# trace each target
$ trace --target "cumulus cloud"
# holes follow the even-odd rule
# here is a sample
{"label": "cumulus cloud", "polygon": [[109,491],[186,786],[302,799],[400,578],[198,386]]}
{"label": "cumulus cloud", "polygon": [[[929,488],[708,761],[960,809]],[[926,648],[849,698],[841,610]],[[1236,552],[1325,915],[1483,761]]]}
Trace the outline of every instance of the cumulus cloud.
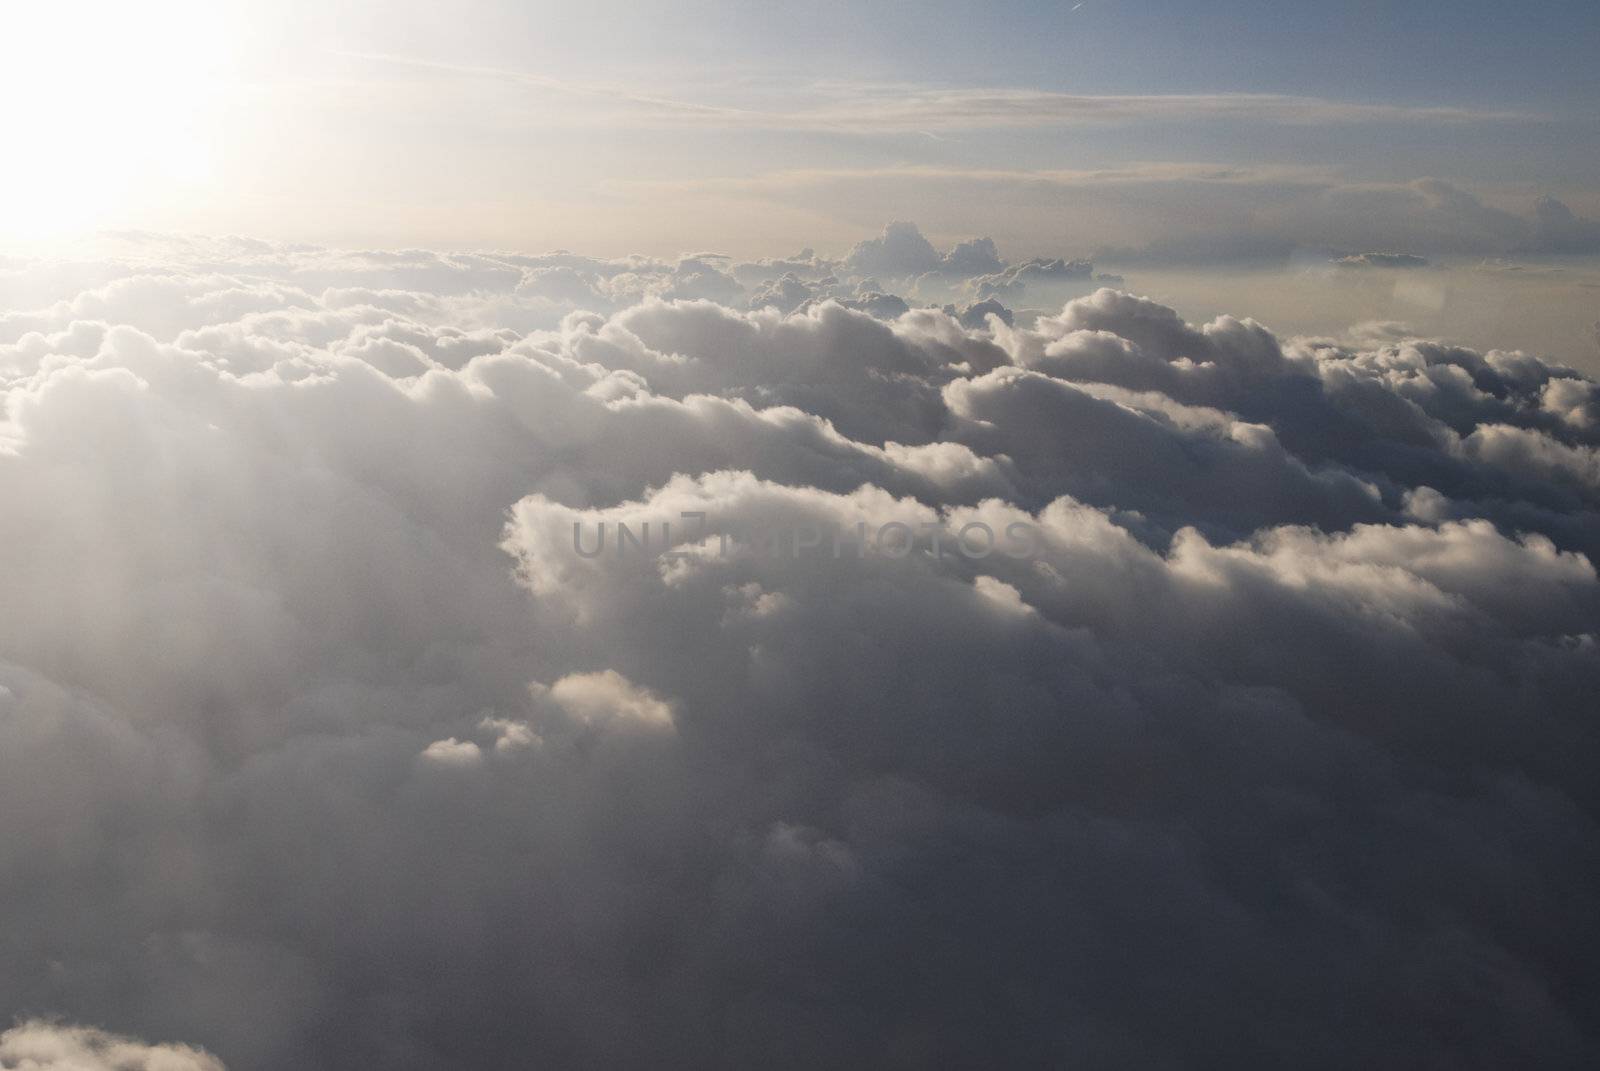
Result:
{"label": "cumulus cloud", "polygon": [[944,260],[923,235],[914,223],[899,221],[889,223],[880,236],[864,240],[856,245],[845,258],[846,265],[864,274],[881,274],[898,277],[939,270]]}
{"label": "cumulus cloud", "polygon": [[482,760],[482,751],[474,741],[461,741],[452,737],[447,739],[435,741],[427,746],[421,753],[421,758],[425,761],[439,766],[452,767],[465,767],[474,765]]}
{"label": "cumulus cloud", "polygon": [[207,1069],[298,1068],[1109,1065],[1317,1063],[1586,1066],[1600,1054],[1589,977],[1599,901],[1592,699],[1600,685],[1600,386],[1521,351],[1475,351],[1378,323],[1337,338],[1287,338],[1233,315],[1195,325],[1155,300],[1104,287],[1029,318],[996,301],[923,308],[883,290],[892,274],[1085,276],[1064,259],[1011,268],[982,240],[941,253],[915,230],[893,227],[840,262],[813,253],[767,261],[331,251],[235,241],[159,243],[122,259],[11,265],[0,343],[0,876],[6,895],[0,1008],[182,1039],[206,1052],[28,1021],[0,1037],[3,1066]]}
{"label": "cumulus cloud", "polygon": [[184,1045],[151,1045],[94,1028],[31,1020],[0,1033],[0,1067],[10,1071],[225,1071],[222,1063],[204,1051]]}
{"label": "cumulus cloud", "polygon": [[[916,276],[951,277],[1013,278],[1020,274],[1060,277],[1069,274],[1063,261],[1036,259],[1011,268],[1002,260],[993,238],[985,237],[956,242],[947,252],[940,254],[913,222],[890,222],[880,235],[857,243],[840,262],[840,269],[863,276],[881,275],[889,278],[913,280]],[[1091,268],[1085,261],[1081,272],[1074,270],[1070,274],[1087,275]],[[1079,262],[1074,262],[1073,269],[1079,268]]]}
{"label": "cumulus cloud", "polygon": [[1541,196],[1535,205],[1532,244],[1538,248],[1558,253],[1593,253],[1600,250],[1600,220],[1591,220],[1580,217],[1561,201],[1549,196]]}
{"label": "cumulus cloud", "polygon": [[1084,260],[1067,261],[1060,258],[1036,258],[979,276],[968,283],[980,299],[1001,297],[1015,301],[1026,295],[1030,281],[1037,288],[1042,284],[1047,284],[1089,279],[1094,273],[1092,262]]}

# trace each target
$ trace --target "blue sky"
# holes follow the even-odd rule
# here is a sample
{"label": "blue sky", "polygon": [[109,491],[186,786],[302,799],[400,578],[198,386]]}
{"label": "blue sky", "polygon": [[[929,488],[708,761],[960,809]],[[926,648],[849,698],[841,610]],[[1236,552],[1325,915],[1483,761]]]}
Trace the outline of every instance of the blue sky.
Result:
{"label": "blue sky", "polygon": [[[1600,40],[1600,6],[1581,2],[1530,3],[1442,2],[1271,3],[1266,0],[1087,0],[1083,4],[1038,2],[879,4],[820,3],[794,7],[730,3],[615,5],[466,5],[471,18],[382,26],[356,15],[345,21],[346,31],[428,41],[465,59],[467,50],[500,63],[552,65],[569,71],[682,74],[686,69],[743,70],[798,76],[897,79],[988,86],[1025,86],[1082,93],[1278,92],[1377,102],[1533,108],[1568,117],[1593,119],[1600,75],[1594,52]],[[599,53],[572,45],[599,37],[606,41]]]}
{"label": "blue sky", "polygon": [[[1600,28],[1600,6],[1581,2],[1512,4],[1465,0],[1445,2],[1274,3],[1262,0],[1088,0],[1084,3],[816,3],[799,6],[723,3],[575,5],[472,3],[398,22],[350,9],[335,17],[348,33],[487,50],[500,64],[522,60],[624,73],[649,60],[667,70],[698,66],[773,69],[795,75],[949,80],[978,85],[1028,85],[1074,92],[1288,92],[1390,102],[1529,105],[1591,115],[1600,76],[1592,59]],[[599,54],[573,44],[604,35],[606,46]]]}

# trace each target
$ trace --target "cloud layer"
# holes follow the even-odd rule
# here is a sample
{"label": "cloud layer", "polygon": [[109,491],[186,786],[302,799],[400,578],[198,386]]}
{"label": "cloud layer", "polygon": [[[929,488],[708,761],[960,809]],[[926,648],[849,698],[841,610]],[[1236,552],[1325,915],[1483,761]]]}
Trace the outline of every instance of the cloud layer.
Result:
{"label": "cloud layer", "polygon": [[[1433,177],[1404,182],[1376,182],[1319,167],[1154,163],[1093,170],[912,166],[771,171],[746,177],[676,180],[612,179],[607,187],[622,198],[649,196],[693,205],[762,206],[769,212],[822,206],[843,219],[906,211],[938,227],[979,225],[1014,246],[1037,248],[1041,242],[1073,243],[1077,251],[1120,265],[1213,265],[1232,262],[1282,263],[1294,256],[1343,256],[1378,250],[1422,256],[1591,256],[1600,252],[1600,224],[1550,196],[1494,204],[1461,185]],[[939,265],[899,244],[900,263],[931,271]]]}
{"label": "cloud layer", "polygon": [[[1600,685],[1600,384],[1537,358],[1373,331],[1363,341],[1278,337],[1248,318],[1191,324],[1151,299],[1101,288],[1038,318],[919,302],[889,276],[973,300],[1085,269],[1060,260],[1009,266],[982,240],[941,252],[902,226],[835,262],[805,253],[768,262],[330,251],[247,242],[154,241],[125,259],[11,263],[0,280],[0,810],[1,1008],[192,1042],[239,1068],[1140,1065],[1588,1066],[1596,1059],[1594,697]],[[0,1038],[0,1066],[213,1068],[204,1052],[105,1056],[138,1043],[28,1021]],[[752,531],[854,533],[903,524],[915,543],[765,552],[742,538]],[[585,553],[573,535],[667,522],[672,553]],[[1030,554],[948,554],[964,531],[1033,532]]]}
{"label": "cloud layer", "polygon": [[772,75],[754,87],[746,84],[736,106],[717,99],[688,99],[670,89],[608,85],[502,68],[464,65],[387,54],[343,53],[346,57],[413,74],[428,94],[472,93],[482,105],[485,87],[497,86],[527,95],[543,121],[631,128],[702,126],[718,129],[800,130],[854,133],[1052,127],[1084,124],[1243,121],[1314,126],[1333,124],[1425,122],[1451,124],[1549,121],[1543,116],[1513,110],[1352,102],[1278,93],[1073,94],[1038,89],[946,87],[839,80],[793,82]]}

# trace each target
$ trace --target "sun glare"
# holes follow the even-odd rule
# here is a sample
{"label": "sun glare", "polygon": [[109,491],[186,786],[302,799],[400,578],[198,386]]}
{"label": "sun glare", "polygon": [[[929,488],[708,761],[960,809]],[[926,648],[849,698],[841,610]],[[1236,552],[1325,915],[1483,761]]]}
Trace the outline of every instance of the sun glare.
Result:
{"label": "sun glare", "polygon": [[196,0],[158,0],[147,5],[93,0],[15,8],[7,18],[8,55],[0,70],[0,97],[14,154],[0,175],[0,234],[25,238],[55,237],[118,224],[125,213],[183,195],[207,180],[233,40],[231,20],[225,7]]}

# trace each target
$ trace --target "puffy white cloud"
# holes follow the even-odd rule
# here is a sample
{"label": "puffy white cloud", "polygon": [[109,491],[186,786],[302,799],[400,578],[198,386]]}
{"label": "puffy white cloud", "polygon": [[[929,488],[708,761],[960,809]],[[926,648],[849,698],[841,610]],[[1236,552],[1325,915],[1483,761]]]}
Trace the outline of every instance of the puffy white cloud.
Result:
{"label": "puffy white cloud", "polygon": [[426,762],[443,767],[467,767],[477,765],[482,759],[482,752],[478,745],[471,741],[462,741],[452,738],[434,741],[421,751],[421,758]]}
{"label": "puffy white cloud", "polygon": [[856,245],[844,260],[853,269],[866,274],[876,273],[896,277],[900,277],[938,270],[942,263],[942,258],[913,222],[897,221],[888,224],[880,236],[864,240]]}
{"label": "puffy white cloud", "polygon": [[[868,276],[879,275],[895,279],[904,279],[921,275],[965,277],[994,275],[1009,271],[1006,262],[1001,259],[993,238],[983,237],[958,242],[945,253],[939,253],[914,223],[899,221],[889,223],[880,235],[857,243],[843,259],[840,266],[846,270]],[[1013,270],[1032,268],[1052,262],[1031,261]]]}
{"label": "puffy white cloud", "polygon": [[653,729],[671,728],[673,721],[671,706],[647,690],[636,686],[615,671],[607,669],[599,672],[567,674],[546,689],[535,684],[535,695],[548,698],[570,717],[585,725],[614,723]]}
{"label": "puffy white cloud", "polygon": [[[705,253],[670,262],[549,256],[340,253],[222,241],[160,252],[154,240],[139,261],[42,265],[0,341],[0,881],[0,1006],[202,1044],[237,1068],[812,1065],[1305,1062],[1587,1065],[1600,1050],[1586,993],[1597,885],[1592,698],[1600,684],[1600,434],[1592,379],[1521,353],[1471,351],[1380,324],[1339,339],[1282,339],[1248,318],[1190,324],[1159,302],[1104,288],[1039,318],[909,307],[875,318],[860,286],[811,253],[750,269]],[[28,1021],[0,1037],[0,1066],[217,1068],[205,1053]],[[992,269],[993,248],[976,242],[938,259]]]}
{"label": "puffy white cloud", "polygon": [[89,1027],[71,1026],[32,1019],[0,1033],[0,1066],[9,1071],[223,1071],[224,1064],[204,1051],[184,1045],[152,1045]]}

